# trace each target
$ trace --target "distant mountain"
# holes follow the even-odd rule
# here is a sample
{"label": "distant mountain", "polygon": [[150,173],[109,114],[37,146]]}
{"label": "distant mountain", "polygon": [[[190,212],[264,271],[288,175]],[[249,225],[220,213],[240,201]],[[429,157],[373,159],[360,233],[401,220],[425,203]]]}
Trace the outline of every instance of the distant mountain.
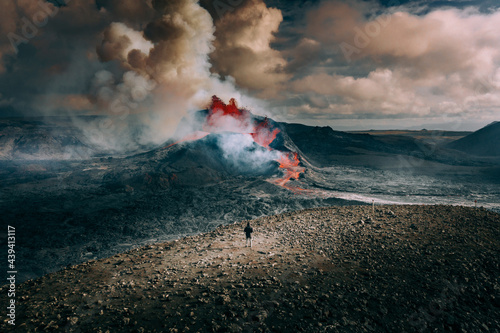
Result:
{"label": "distant mountain", "polygon": [[446,146],[449,148],[461,151],[472,155],[485,156],[500,156],[500,122],[496,121],[461,139],[451,142]]}

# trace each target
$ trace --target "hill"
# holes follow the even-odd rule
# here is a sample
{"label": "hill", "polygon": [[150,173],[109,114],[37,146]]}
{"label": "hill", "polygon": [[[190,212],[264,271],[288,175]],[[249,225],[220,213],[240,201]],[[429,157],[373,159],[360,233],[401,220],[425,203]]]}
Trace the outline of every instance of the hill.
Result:
{"label": "hill", "polygon": [[448,148],[455,149],[472,155],[485,156],[500,156],[500,122],[496,121],[458,140],[452,142],[447,145]]}

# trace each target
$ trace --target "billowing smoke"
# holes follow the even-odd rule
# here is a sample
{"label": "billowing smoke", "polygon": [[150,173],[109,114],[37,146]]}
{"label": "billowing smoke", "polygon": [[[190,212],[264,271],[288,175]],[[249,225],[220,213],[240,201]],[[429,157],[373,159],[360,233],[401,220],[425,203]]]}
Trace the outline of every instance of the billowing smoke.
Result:
{"label": "billowing smoke", "polygon": [[251,135],[247,134],[225,133],[217,137],[217,143],[222,151],[224,160],[242,172],[250,172],[254,173],[265,172],[269,169],[271,163],[279,159],[281,152],[274,150],[265,149],[257,144],[255,142]]}
{"label": "billowing smoke", "polygon": [[[117,149],[121,147],[128,149],[134,144],[161,143],[168,139],[174,132],[180,120],[186,115],[186,111],[207,108],[212,95],[216,94],[227,100],[232,96],[255,110],[260,110],[258,101],[237,91],[231,78],[222,81],[218,75],[211,72],[210,54],[214,51],[215,28],[211,15],[194,0],[183,0],[151,2],[156,12],[155,17],[144,24],[143,30],[136,30],[123,23],[115,22],[111,24],[104,30],[102,42],[96,48],[99,59],[104,62],[117,61],[126,71],[121,79],[106,71],[97,73],[93,81],[94,103],[101,109],[114,116],[108,123],[103,125],[102,120],[91,134],[95,138],[104,138],[108,136],[114,140],[106,140],[107,145]],[[96,136],[97,131],[105,132],[103,136]],[[230,127],[236,124],[226,124]]]}
{"label": "billowing smoke", "polygon": [[261,0],[247,0],[232,11],[230,15],[226,15],[216,22],[215,41],[215,50],[210,56],[214,66],[213,70],[222,75],[229,75],[234,77],[238,86],[247,88],[263,97],[275,97],[286,82],[291,76],[284,71],[287,63],[280,51],[273,49],[271,46],[283,18],[281,11],[276,8],[270,8]]}
{"label": "billowing smoke", "polygon": [[[174,132],[180,120],[190,111],[204,109],[210,104],[210,97],[215,94],[227,101],[234,98],[257,114],[266,114],[266,104],[253,96],[262,96],[262,92],[271,92],[271,86],[284,81],[280,69],[285,62],[270,46],[282,18],[280,10],[268,8],[262,0],[250,0],[234,1],[228,10],[214,12],[218,2],[205,1],[205,8],[195,0],[117,0],[29,1],[7,0],[0,15],[0,32],[7,37],[0,41],[0,115],[70,116],[85,135],[86,143],[109,151],[128,152],[165,142]],[[82,119],[81,115],[94,115],[99,117]]]}

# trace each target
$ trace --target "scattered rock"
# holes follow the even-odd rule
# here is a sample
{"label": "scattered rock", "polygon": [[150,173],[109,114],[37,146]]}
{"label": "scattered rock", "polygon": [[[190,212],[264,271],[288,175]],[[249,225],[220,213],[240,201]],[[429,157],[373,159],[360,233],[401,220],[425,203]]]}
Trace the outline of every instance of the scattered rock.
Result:
{"label": "scattered rock", "polygon": [[[241,228],[247,221],[219,228],[215,232],[137,249],[88,264],[69,267],[65,270],[19,285],[19,306],[25,310],[18,312],[17,331],[74,331],[187,332],[220,331],[235,332],[302,331],[306,332],[439,331],[496,332],[499,328],[498,277],[500,273],[500,215],[488,212],[487,216],[471,208],[444,206],[390,206],[378,209],[375,218],[370,217],[371,207],[354,206],[312,209],[270,217],[263,217],[251,222],[256,232],[253,249],[245,248],[241,239]],[[5,302],[7,292],[0,292],[0,302]],[[6,331],[7,323],[0,323],[0,331]]]}

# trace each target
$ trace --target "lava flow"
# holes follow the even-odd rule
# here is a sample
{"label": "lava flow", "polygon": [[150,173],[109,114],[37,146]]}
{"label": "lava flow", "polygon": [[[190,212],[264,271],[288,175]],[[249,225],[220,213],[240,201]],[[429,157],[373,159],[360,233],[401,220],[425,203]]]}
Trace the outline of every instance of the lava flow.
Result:
{"label": "lava flow", "polygon": [[292,152],[288,153],[283,153],[278,160],[280,164],[280,168],[284,170],[284,174],[283,178],[273,181],[277,185],[290,189],[292,189],[285,184],[292,179],[297,180],[300,176],[300,174],[304,172],[305,168],[299,166],[300,161],[296,152]]}
{"label": "lava flow", "polygon": [[[202,131],[197,131],[168,146],[169,147],[181,142],[198,140],[212,133],[230,132],[235,133],[247,134],[252,137],[254,142],[271,151],[274,150],[270,146],[280,132],[279,128],[272,128],[272,125],[267,117],[262,121],[256,120],[252,113],[244,109],[239,109],[234,98],[232,98],[227,105],[217,96],[213,96],[211,105],[208,109],[208,113],[202,125]],[[285,185],[292,179],[298,179],[300,174],[304,172],[305,168],[299,166],[299,155],[295,152],[286,152],[278,151],[278,158],[275,160],[281,165],[278,167],[284,171],[284,175],[281,179],[273,180],[272,183],[294,191],[303,189],[297,188],[293,188]]]}

